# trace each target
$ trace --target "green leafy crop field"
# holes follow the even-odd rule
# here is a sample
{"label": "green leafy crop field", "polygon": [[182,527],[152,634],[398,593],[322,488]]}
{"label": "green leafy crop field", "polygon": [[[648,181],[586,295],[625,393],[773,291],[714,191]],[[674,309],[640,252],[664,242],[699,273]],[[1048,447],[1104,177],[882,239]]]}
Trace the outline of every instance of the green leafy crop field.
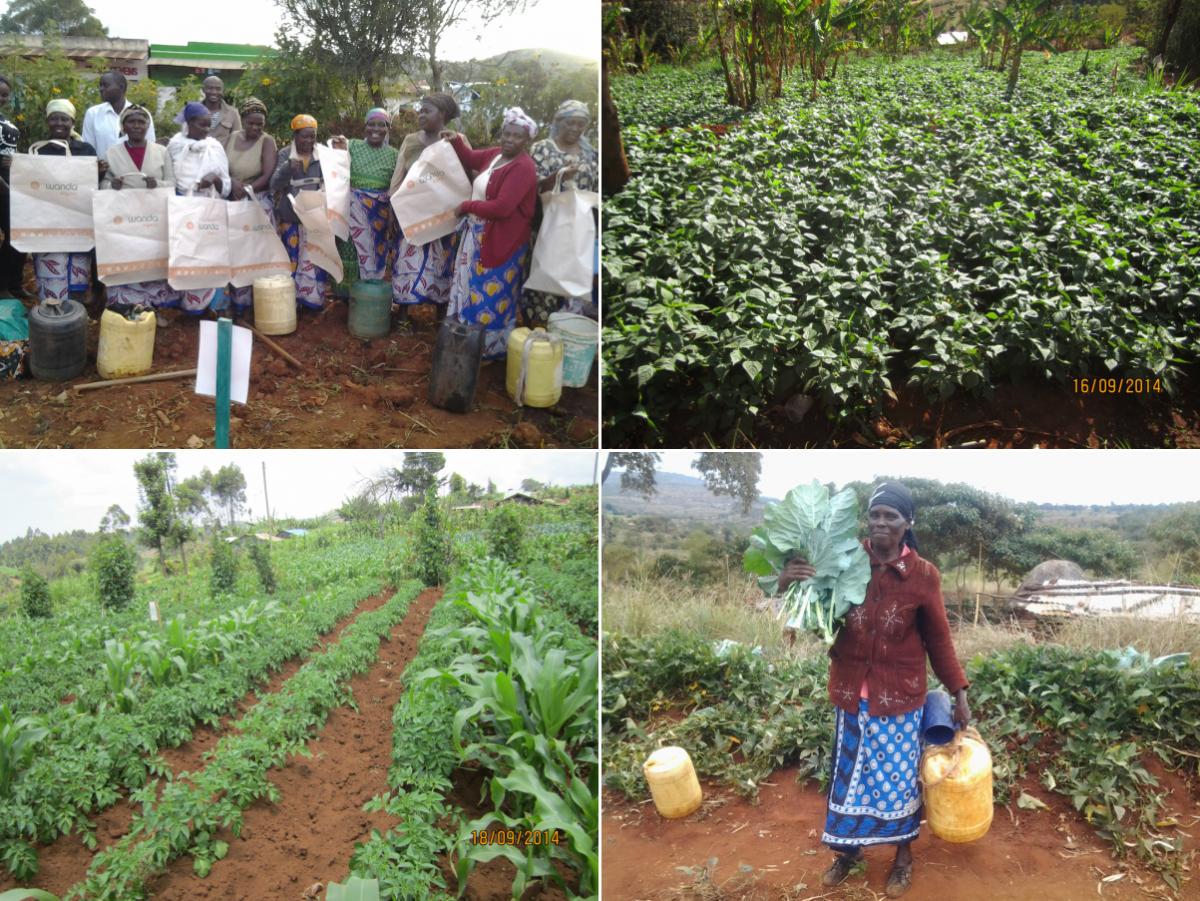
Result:
{"label": "green leafy crop field", "polygon": [[1185,394],[1197,362],[1200,292],[1200,107],[1193,92],[1155,90],[1129,69],[1137,51],[1117,50],[1083,54],[1029,55],[1015,98],[1004,101],[1005,75],[981,69],[975,55],[929,54],[893,62],[868,59],[851,64],[811,102],[806,82],[788,84],[780,101],[745,115],[724,103],[720,71],[661,69],[612,81],[634,180],[606,201],[604,243],[606,441],[613,446],[769,442],[782,405],[796,395],[810,396],[835,437],[863,431],[900,394],[924,404],[987,398],[999,384],[1020,384],[1029,393],[1070,390],[1080,376],[1138,379],[1151,403]]}

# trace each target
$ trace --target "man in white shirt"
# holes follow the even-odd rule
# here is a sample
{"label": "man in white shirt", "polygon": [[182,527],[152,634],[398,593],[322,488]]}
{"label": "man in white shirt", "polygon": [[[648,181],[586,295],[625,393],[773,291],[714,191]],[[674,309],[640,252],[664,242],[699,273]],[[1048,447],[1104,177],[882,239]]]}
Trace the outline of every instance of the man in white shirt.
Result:
{"label": "man in white shirt", "polygon": [[[99,90],[104,102],[91,107],[85,113],[81,132],[83,141],[91,144],[96,150],[98,158],[103,162],[108,148],[123,139],[120,134],[119,116],[131,103],[126,99],[127,81],[122,72],[110,71],[101,76],[99,82]],[[146,136],[147,142],[154,143],[155,137],[153,122],[151,121]]]}

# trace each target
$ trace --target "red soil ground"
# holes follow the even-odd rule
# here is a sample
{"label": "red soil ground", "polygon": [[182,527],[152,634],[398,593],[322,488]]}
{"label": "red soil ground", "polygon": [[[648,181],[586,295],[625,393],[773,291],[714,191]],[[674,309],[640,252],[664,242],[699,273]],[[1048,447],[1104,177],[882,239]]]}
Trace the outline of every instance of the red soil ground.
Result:
{"label": "red soil ground", "polygon": [[[867,873],[852,876],[837,889],[823,888],[820,878],[833,856],[819,841],[825,813],[825,798],[815,782],[797,783],[795,768],[778,770],[761,789],[757,807],[716,784],[704,784],[705,802],[699,812],[679,821],[660,818],[650,800],[636,805],[615,792],[605,791],[602,833],[603,897],[608,901],[697,898],[710,899],[850,899],[864,901],[881,899],[895,849],[886,847],[866,851]],[[933,837],[925,827],[914,845],[914,881],[905,898],[914,901],[1026,901],[1080,901],[1200,897],[1194,881],[1174,897],[1156,875],[1134,864],[1113,860],[1108,847],[1062,798],[1030,780],[1021,789],[1042,800],[1050,809],[1034,811],[997,807],[989,833],[976,843],[953,845]],[[1177,815],[1184,833],[1200,819],[1200,794],[1176,774],[1152,767],[1170,793],[1165,810]],[[1108,884],[1101,879],[1121,872],[1124,877]],[[1195,841],[1188,837],[1184,851],[1195,848]]]}
{"label": "red soil ground", "polygon": [[[461,416],[430,405],[426,399],[436,328],[430,308],[415,309],[411,325],[396,326],[388,337],[366,341],[350,335],[346,327],[347,305],[338,301],[321,314],[301,312],[297,332],[272,339],[306,367],[298,371],[255,337],[248,404],[232,406],[231,445],[235,447],[371,447],[575,447],[596,445],[598,405],[595,368],[587,388],[565,388],[558,405],[546,410],[517,407],[506,394],[504,361],[483,364],[473,412]],[[212,447],[214,426],[214,401],[194,394],[194,378],[104,388],[79,394],[70,386],[99,380],[94,364],[99,327],[95,320],[89,328],[89,362],[82,375],[63,384],[24,379],[0,383],[0,447]],[[195,369],[199,336],[197,320],[168,311],[169,326],[157,331],[153,373]]]}

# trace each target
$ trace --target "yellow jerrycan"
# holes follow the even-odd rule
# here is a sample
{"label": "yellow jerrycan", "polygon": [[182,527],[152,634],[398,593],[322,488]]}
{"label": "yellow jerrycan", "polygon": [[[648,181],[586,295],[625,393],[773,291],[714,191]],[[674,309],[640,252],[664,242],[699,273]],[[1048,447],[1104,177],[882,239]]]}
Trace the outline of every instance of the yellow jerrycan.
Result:
{"label": "yellow jerrycan", "polygon": [[533,407],[549,407],[557,403],[562,394],[564,349],[561,337],[540,327],[532,330],[522,327],[513,330],[508,339],[507,348],[506,388],[509,395],[517,404]]}
{"label": "yellow jerrycan", "polygon": [[921,762],[921,778],[924,790],[925,814],[931,831],[944,841],[955,843],[971,842],[984,836],[990,827],[994,809],[992,786],[992,762],[989,750],[977,731],[969,727],[956,733],[955,738],[947,745],[928,745]]}
{"label": "yellow jerrycan", "polygon": [[643,772],[650,789],[654,803],[660,815],[666,818],[680,818],[688,816],[700,807],[702,800],[701,788],[693,764],[686,750],[676,746],[667,746],[654,751],[643,764]]}
{"label": "yellow jerrycan", "polygon": [[156,328],[155,312],[147,310],[139,313],[135,319],[131,320],[107,308],[101,316],[96,365],[100,376],[105,379],[125,378],[144,374],[152,368]]}

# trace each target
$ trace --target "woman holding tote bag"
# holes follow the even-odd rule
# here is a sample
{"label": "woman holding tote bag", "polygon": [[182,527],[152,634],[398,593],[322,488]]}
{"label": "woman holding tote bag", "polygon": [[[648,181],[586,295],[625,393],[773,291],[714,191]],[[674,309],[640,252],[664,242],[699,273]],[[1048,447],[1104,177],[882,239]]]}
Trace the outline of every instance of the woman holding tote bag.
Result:
{"label": "woman holding tote bag", "polygon": [[[406,317],[408,305],[427,303],[438,304],[440,318],[444,315],[449,296],[453,265],[459,235],[455,232],[424,244],[411,244],[398,229],[398,243],[393,274],[393,305],[401,309],[401,318]],[[459,107],[453,96],[444,92],[435,92],[422,97],[417,114],[420,131],[408,134],[400,145],[398,157],[387,196],[395,193],[403,183],[405,177],[425,149],[440,139],[440,134],[459,114]],[[471,147],[462,136],[463,146]]]}
{"label": "woman holding tote bag", "polygon": [[275,171],[271,178],[270,187],[274,194],[277,229],[292,262],[297,302],[310,309],[319,310],[324,306],[329,274],[309,259],[304,227],[288,198],[304,191],[323,191],[325,186],[320,161],[315,147],[318,122],[312,115],[299,114],[290,121],[294,140],[279,152]]}
{"label": "woman holding tote bag", "polygon": [[[49,252],[32,254],[40,299],[74,299],[82,302],[90,285],[91,267],[89,252]],[[81,141],[74,129],[76,111],[74,105],[67,99],[50,100],[46,108],[46,121],[50,136],[49,140],[35,143],[30,148],[30,154],[42,156],[97,156],[93,145]]]}
{"label": "woman holding tote bag", "polygon": [[484,359],[504,359],[508,336],[514,328],[526,271],[526,260],[537,196],[537,174],[528,150],[538,125],[517,106],[505,112],[499,147],[475,151],[466,146],[461,136],[451,132],[442,132],[456,152],[465,169],[481,172],[472,185],[472,199],[460,204],[455,214],[468,216],[460,228],[461,243],[456,258],[448,314],[464,322],[484,325]]}
{"label": "woman holding tote bag", "polygon": [[[106,154],[108,165],[101,188],[121,190],[127,187],[135,189],[174,188],[174,172],[170,156],[165,147],[147,140],[151,117],[145,108],[130,104],[119,117],[119,128],[125,139],[110,146]],[[138,305],[154,308],[179,306],[179,293],[171,288],[165,279],[107,287],[107,306],[120,310]]]}

